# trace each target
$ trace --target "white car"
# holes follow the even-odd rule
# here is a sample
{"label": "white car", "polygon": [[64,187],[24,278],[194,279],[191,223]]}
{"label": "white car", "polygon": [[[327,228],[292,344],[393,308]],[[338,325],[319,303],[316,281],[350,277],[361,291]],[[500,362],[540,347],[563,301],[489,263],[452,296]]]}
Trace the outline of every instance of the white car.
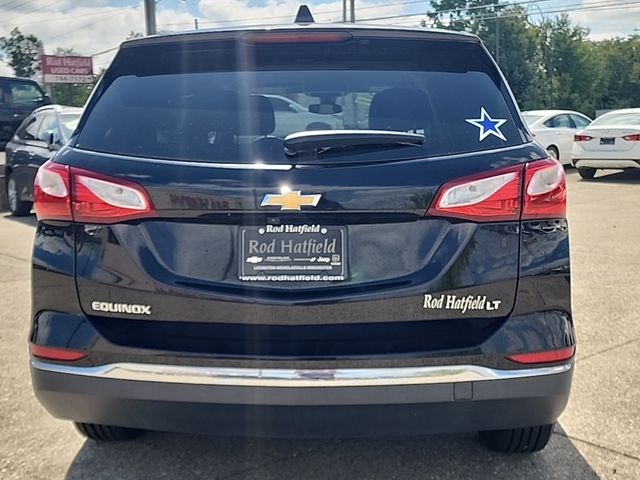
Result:
{"label": "white car", "polygon": [[342,129],[342,120],[340,114],[328,114],[312,113],[304,106],[285,96],[266,94],[264,96],[270,100],[274,110],[275,120],[275,128],[273,135],[283,138],[289,134],[299,131],[301,125],[306,125],[306,129],[311,130],[319,130]]}
{"label": "white car", "polygon": [[572,157],[572,149],[573,139],[576,132],[588,126],[592,122],[590,118],[578,112],[565,110],[533,110],[523,112],[522,115],[536,139],[547,151],[550,156],[558,160],[564,165],[570,165]]}
{"label": "white car", "polygon": [[572,163],[577,169],[582,178],[593,178],[597,169],[615,169],[640,168],[640,108],[632,108],[618,110],[606,113],[596,119],[586,128],[575,135],[572,156]]}

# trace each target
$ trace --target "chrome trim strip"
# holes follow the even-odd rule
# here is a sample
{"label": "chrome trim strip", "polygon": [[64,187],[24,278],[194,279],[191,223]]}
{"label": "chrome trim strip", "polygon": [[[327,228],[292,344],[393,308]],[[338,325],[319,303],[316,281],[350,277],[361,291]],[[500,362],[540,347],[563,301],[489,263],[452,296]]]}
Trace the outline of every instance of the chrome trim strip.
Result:
{"label": "chrome trim strip", "polygon": [[[297,164],[235,163],[224,163],[202,162],[195,161],[140,157],[87,150],[80,147],[70,145],[67,148],[76,150],[97,156],[108,157],[115,157],[130,161],[153,163],[161,163],[182,166],[193,166],[209,168],[253,170],[263,170],[288,171],[301,166]],[[395,159],[392,161],[436,160],[447,160],[451,158],[464,158],[476,155],[479,153],[486,154],[507,152],[535,144],[534,141],[524,143],[510,146],[478,151],[435,156],[433,157],[416,157],[401,159]]]}
{"label": "chrome trim strip", "polygon": [[437,384],[442,383],[500,380],[523,378],[557,374],[567,372],[572,369],[572,362],[557,366],[512,370],[503,370],[471,365],[387,368],[317,369],[302,370],[288,369],[265,369],[185,366],[131,363],[118,363],[92,367],[82,367],[48,363],[38,359],[31,359],[32,367],[43,371],[108,379],[186,384],[252,387],[344,387]]}
{"label": "chrome trim strip", "polygon": [[156,158],[137,157],[129,155],[113,154],[88,150],[85,150],[79,147],[74,147],[70,146],[70,148],[88,153],[92,155],[106,157],[115,157],[129,161],[153,163],[159,163],[182,166],[191,166],[211,168],[226,169],[259,170],[266,170],[287,171],[292,169],[294,165],[288,164],[270,164],[255,162],[257,163],[225,163],[203,162],[184,160],[179,160]]}

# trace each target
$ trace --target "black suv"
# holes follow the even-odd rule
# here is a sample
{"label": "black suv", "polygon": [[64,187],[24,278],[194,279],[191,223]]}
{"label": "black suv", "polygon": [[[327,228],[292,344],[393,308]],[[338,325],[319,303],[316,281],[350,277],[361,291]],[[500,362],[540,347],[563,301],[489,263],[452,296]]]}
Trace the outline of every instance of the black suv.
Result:
{"label": "black suv", "polygon": [[35,108],[52,103],[50,99],[36,82],[29,79],[0,76],[0,150],[3,150],[5,145],[9,141],[20,124]]}
{"label": "black suv", "polygon": [[33,186],[37,169],[62,147],[76,127],[81,112],[80,108],[57,105],[49,105],[35,110],[23,121],[10,142],[6,145],[4,170],[5,176],[5,185],[0,185],[0,189],[6,187],[6,194],[9,210],[15,216],[23,216],[30,213],[33,200]]}
{"label": "black suv", "polygon": [[[284,27],[192,32],[125,41],[95,90],[69,143],[37,172],[34,203],[38,219],[33,258],[33,320],[30,341],[33,383],[38,399],[53,416],[74,421],[81,432],[95,440],[126,439],[146,430],[252,435],[323,436],[478,431],[489,447],[500,451],[531,452],[544,448],[569,397],[575,345],[571,312],[565,178],[562,167],[531,139],[504,78],[477,36],[433,30],[307,23]],[[272,134],[296,112],[274,113],[272,98],[285,96],[308,110],[285,136]]]}

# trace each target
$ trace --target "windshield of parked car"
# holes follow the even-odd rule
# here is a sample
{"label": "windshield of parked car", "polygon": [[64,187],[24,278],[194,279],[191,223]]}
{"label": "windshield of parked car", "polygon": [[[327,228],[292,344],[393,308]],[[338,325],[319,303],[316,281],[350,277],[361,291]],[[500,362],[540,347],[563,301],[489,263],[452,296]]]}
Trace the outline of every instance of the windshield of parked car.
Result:
{"label": "windshield of parked car", "polygon": [[603,115],[592,122],[590,126],[608,126],[631,125],[640,125],[640,112],[623,112],[617,113],[610,113]]}
{"label": "windshield of parked car", "polygon": [[[514,108],[495,69],[477,43],[443,42],[436,47],[425,41],[381,40],[351,51],[349,46],[255,47],[249,56],[251,65],[233,65],[215,43],[207,58],[199,51],[191,53],[179,50],[174,62],[171,51],[165,51],[153,64],[157,49],[138,48],[123,52],[105,81],[106,89],[91,110],[77,140],[76,147],[103,152],[157,158],[221,162],[286,162],[283,139],[291,133],[316,130],[388,130],[423,134],[427,141],[416,149],[395,148],[367,149],[368,158],[412,158],[470,152],[521,144],[523,137],[514,118]],[[331,152],[335,156],[363,155],[362,148],[358,152],[346,150]]]}
{"label": "windshield of parked car", "polygon": [[68,141],[78,124],[80,117],[80,113],[63,113],[59,115],[59,122],[61,133],[65,141]]}

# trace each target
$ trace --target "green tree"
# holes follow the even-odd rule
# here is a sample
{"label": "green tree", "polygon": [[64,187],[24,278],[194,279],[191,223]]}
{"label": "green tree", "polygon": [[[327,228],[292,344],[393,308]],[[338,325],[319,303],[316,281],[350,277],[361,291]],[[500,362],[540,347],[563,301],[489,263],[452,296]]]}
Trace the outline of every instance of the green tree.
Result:
{"label": "green tree", "polygon": [[435,0],[431,2],[433,11],[426,14],[435,28],[446,28],[458,31],[465,31],[477,34],[485,27],[485,17],[494,17],[502,7],[499,4],[499,0]]}
{"label": "green tree", "polygon": [[595,109],[595,94],[593,86],[597,76],[597,67],[591,55],[591,45],[587,38],[588,30],[578,25],[573,25],[566,13],[554,19],[544,21],[540,26],[543,72],[547,85],[546,106],[557,108],[573,109],[592,114]]}
{"label": "green tree", "polygon": [[434,26],[473,33],[481,38],[500,66],[522,108],[533,108],[540,104],[542,95],[541,58],[539,43],[539,29],[528,21],[527,11],[520,6],[504,6],[499,4],[498,0],[440,0],[432,3],[435,11],[427,14]]}
{"label": "green tree", "polygon": [[618,38],[594,42],[590,45],[592,54],[589,56],[594,59],[597,67],[597,77],[594,84],[595,100],[595,108],[600,109],[608,109],[640,106],[640,36],[635,35],[627,38]]}
{"label": "green tree", "polygon": [[[597,80],[602,84],[599,91],[606,91],[610,84],[617,82],[622,85],[618,90],[621,96],[624,88],[632,85],[633,72],[640,76],[639,58],[632,56],[627,63],[616,57],[624,52],[619,48],[601,48],[609,53],[600,64],[593,60],[594,45],[588,39],[588,30],[572,23],[566,13],[535,26],[529,20],[527,11],[521,6],[500,4],[499,0],[437,0],[432,3],[434,11],[426,15],[434,26],[470,32],[479,35],[496,60],[508,81],[520,106],[525,109],[544,108],[569,108],[593,114],[598,100],[601,105],[621,102],[615,99],[603,98],[598,99]],[[619,77],[601,73],[606,72],[611,61],[619,66]],[[623,70],[629,73],[622,75]]]}
{"label": "green tree", "polygon": [[9,37],[0,37],[0,50],[2,50],[9,66],[14,70],[16,76],[29,78],[34,77],[39,69],[40,57],[43,53],[43,44],[38,38],[30,34],[26,35],[21,33],[17,27],[10,32]]}
{"label": "green tree", "polygon": [[55,84],[50,86],[52,102],[63,105],[80,107],[83,106],[91,92],[96,82],[98,77],[94,75],[94,79],[91,83],[81,84]]}
{"label": "green tree", "polygon": [[498,12],[494,17],[478,23],[478,33],[498,63],[522,109],[529,109],[538,107],[542,100],[544,87],[542,78],[540,74],[541,68],[540,35],[537,27],[529,22],[526,10],[520,6],[509,6]]}

